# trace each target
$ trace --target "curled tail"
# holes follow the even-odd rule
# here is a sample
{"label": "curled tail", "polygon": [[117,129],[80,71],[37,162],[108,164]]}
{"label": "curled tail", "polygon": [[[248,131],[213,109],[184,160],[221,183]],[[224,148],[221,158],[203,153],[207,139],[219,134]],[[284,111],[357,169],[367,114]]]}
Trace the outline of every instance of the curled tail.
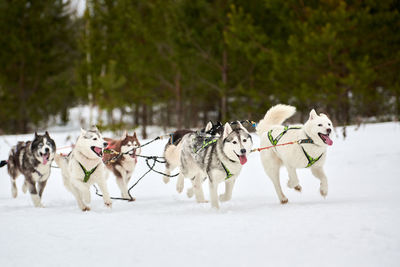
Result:
{"label": "curled tail", "polygon": [[256,128],[257,134],[261,135],[265,132],[267,132],[270,127],[274,125],[281,125],[284,121],[290,117],[296,112],[296,108],[292,106],[282,104],[278,104],[270,108],[267,112],[265,116],[258,124]]}
{"label": "curled tail", "polygon": [[0,162],[0,168],[5,166],[5,164],[6,166],[8,162],[6,161],[8,160],[3,160],[1,161]]}

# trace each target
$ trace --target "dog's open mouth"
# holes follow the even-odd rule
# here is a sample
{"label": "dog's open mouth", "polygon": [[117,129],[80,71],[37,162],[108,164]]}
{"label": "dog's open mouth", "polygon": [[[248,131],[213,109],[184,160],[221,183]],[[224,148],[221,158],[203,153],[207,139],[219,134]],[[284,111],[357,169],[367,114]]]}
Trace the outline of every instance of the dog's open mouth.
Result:
{"label": "dog's open mouth", "polygon": [[92,145],[91,149],[98,157],[102,157],[103,155],[103,149],[99,147],[93,146]]}
{"label": "dog's open mouth", "polygon": [[243,165],[247,162],[247,158],[245,154],[239,155],[235,153],[239,159],[241,165]]}
{"label": "dog's open mouth", "polygon": [[329,134],[325,134],[319,133],[318,134],[324,143],[330,146],[333,144],[333,141],[330,139]]}
{"label": "dog's open mouth", "polygon": [[136,158],[136,149],[132,149],[128,154],[131,158]]}
{"label": "dog's open mouth", "polygon": [[40,156],[42,157],[42,161],[45,166],[49,160],[50,156],[50,153],[48,152],[44,153],[44,154],[40,152]]}

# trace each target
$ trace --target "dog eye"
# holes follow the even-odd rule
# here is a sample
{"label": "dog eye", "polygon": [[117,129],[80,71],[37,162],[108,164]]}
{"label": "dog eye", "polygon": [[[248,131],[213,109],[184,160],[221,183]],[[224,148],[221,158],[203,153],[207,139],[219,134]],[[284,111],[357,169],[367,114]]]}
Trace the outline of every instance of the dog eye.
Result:
{"label": "dog eye", "polygon": [[318,124],[319,128],[320,127],[324,126],[322,124]]}
{"label": "dog eye", "polygon": [[328,123],[328,126],[331,126],[331,123]]}
{"label": "dog eye", "polygon": [[243,139],[242,143],[243,142],[246,142],[247,140],[248,139]]}
{"label": "dog eye", "polygon": [[93,138],[93,140],[97,140],[97,138]]}
{"label": "dog eye", "polygon": [[237,141],[234,141],[231,143],[236,144],[237,144]]}

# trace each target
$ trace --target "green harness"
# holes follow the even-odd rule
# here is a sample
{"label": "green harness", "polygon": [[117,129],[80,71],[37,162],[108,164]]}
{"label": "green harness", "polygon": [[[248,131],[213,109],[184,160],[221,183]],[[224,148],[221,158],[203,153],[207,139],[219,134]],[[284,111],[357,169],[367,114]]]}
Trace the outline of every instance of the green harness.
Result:
{"label": "green harness", "polygon": [[84,178],[83,182],[86,183],[87,183],[87,182],[92,174],[93,174],[99,165],[99,164],[97,165],[92,169],[88,171],[85,168],[82,164],[78,162],[85,175]]}
{"label": "green harness", "polygon": [[228,168],[221,162],[223,168],[226,173],[227,177],[224,179],[227,180],[233,176],[233,174],[228,170],[230,169],[226,169]]}
{"label": "green harness", "polygon": [[196,150],[196,148],[194,148],[194,153],[198,153],[201,150],[212,144],[216,143],[219,140],[215,138],[210,139],[212,140],[208,139],[207,141],[206,137],[203,141],[202,145],[201,146],[201,147]]}
{"label": "green harness", "polygon": [[[272,145],[275,146],[276,146],[283,135],[287,133],[288,130],[297,129],[301,129],[301,127],[293,127],[285,126],[284,129],[284,131],[278,135],[275,139],[272,136],[272,131],[271,129],[268,133],[268,138]],[[319,157],[315,158],[311,157],[305,150],[301,145],[301,147],[308,161],[306,168],[310,167],[320,159],[323,155],[323,152]],[[307,139],[302,139],[298,141],[298,144],[314,144],[313,140],[309,137],[307,135]]]}

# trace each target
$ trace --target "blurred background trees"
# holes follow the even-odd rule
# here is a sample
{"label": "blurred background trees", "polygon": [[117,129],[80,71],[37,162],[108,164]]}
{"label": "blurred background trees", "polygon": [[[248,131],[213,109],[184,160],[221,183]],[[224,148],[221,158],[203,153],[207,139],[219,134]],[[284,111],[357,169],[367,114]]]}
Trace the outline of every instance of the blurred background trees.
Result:
{"label": "blurred background trees", "polygon": [[144,136],[147,126],[200,127],[208,120],[260,119],[270,106],[277,103],[288,103],[296,106],[303,121],[311,108],[328,113],[336,124],[349,124],[373,117],[381,120],[398,119],[400,114],[400,0],[369,1],[235,0],[87,0],[84,14],[80,17],[74,14],[68,1],[56,0],[32,1],[4,1],[0,1],[0,105],[1,131],[8,133],[26,132],[49,123],[49,118],[59,115],[67,122],[67,109],[81,103],[97,109],[91,117],[91,121],[112,129],[142,126]]}

